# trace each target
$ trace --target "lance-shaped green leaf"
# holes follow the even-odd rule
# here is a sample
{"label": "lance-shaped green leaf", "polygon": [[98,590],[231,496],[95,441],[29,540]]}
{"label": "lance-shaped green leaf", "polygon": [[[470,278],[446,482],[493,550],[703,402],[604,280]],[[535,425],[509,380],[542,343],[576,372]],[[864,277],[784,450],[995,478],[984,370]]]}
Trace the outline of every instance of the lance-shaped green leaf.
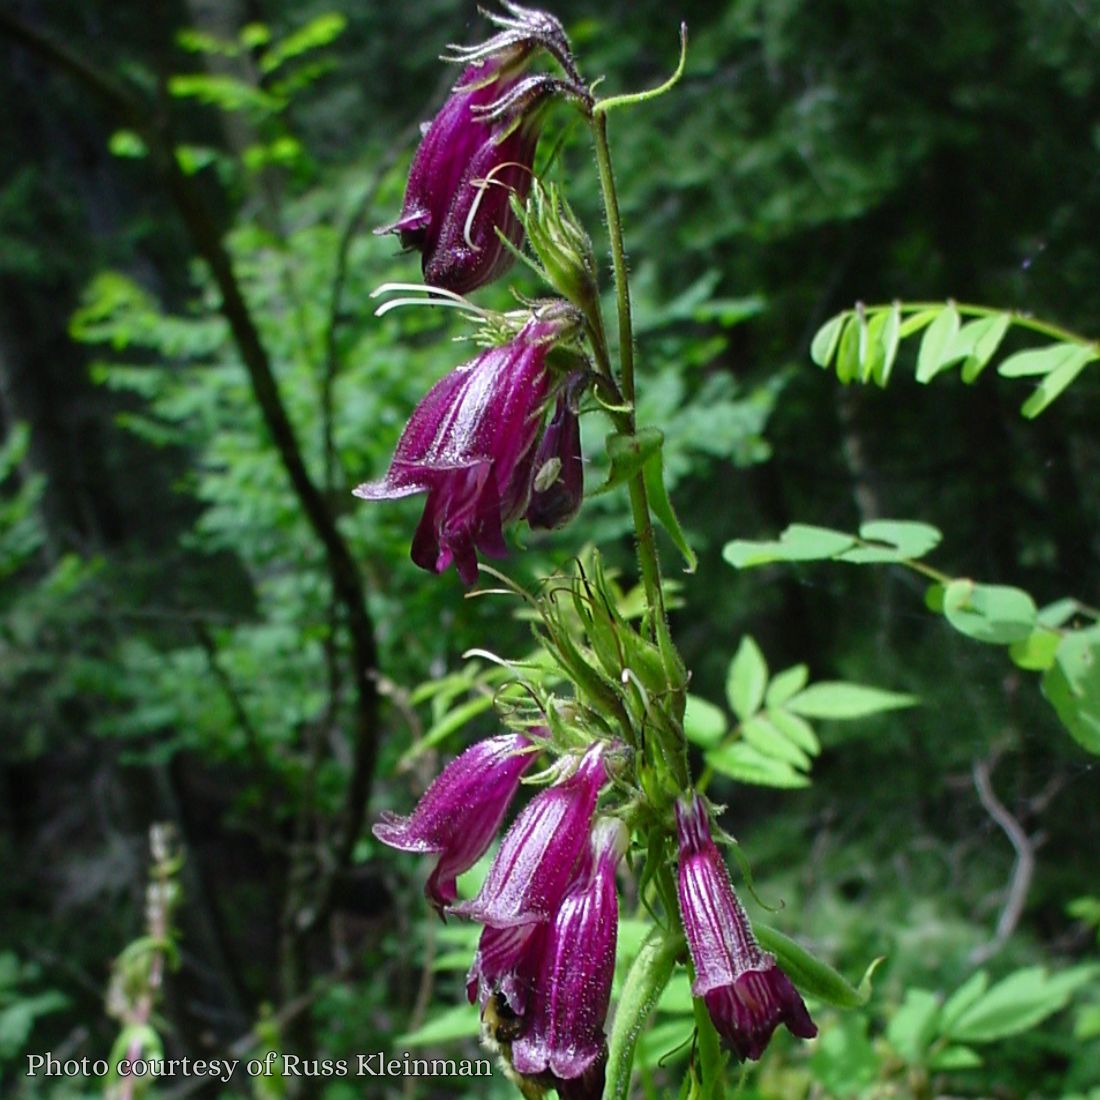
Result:
{"label": "lance-shaped green leaf", "polygon": [[837,350],[844,324],[849,314],[845,311],[833,317],[820,327],[812,341],[810,351],[812,361],[823,368],[828,367]]}
{"label": "lance-shaped green leaf", "polygon": [[811,685],[787,702],[784,708],[804,717],[837,720],[858,719],[886,711],[911,707],[919,702],[918,697],[859,684],[840,681],[822,681]]}
{"label": "lance-shaped green leaf", "polygon": [[871,369],[871,377],[881,387],[886,387],[896,359],[901,337],[901,316],[900,303],[896,302],[884,314],[884,323],[878,336],[881,347],[881,355],[877,355]]}
{"label": "lance-shaped green leaf", "polygon": [[779,965],[787,974],[800,991],[807,995],[839,1008],[854,1008],[866,1004],[871,994],[871,978],[883,958],[876,958],[868,967],[858,985],[854,986],[837,971],[814,956],[783,933],[767,925],[754,922],[753,929],[762,947],[776,957]]}
{"label": "lance-shaped green leaf", "polygon": [[655,518],[672,540],[683,556],[686,563],[686,572],[694,573],[697,566],[697,558],[684,533],[674,509],[665,484],[663,466],[663,457],[660,445],[645,462],[643,469],[649,504]]}
{"label": "lance-shaped green leaf", "polygon": [[684,733],[689,741],[705,748],[716,747],[729,728],[725,715],[720,708],[701,697],[689,694],[686,700],[686,709],[683,721]]}
{"label": "lance-shaped green leaf", "polygon": [[1028,967],[1011,974],[984,993],[953,1019],[948,1033],[952,1039],[968,1043],[990,1042],[1027,1031],[1046,1018],[1064,1007],[1077,989],[1095,982],[1100,970],[1098,965],[1081,965],[1052,975],[1043,967]]}
{"label": "lance-shaped green leaf", "polygon": [[706,753],[706,763],[715,771],[744,783],[786,789],[802,788],[810,785],[809,778],[786,762],[764,753],[751,744],[743,741],[725,745]]}
{"label": "lance-shaped green leaf", "polygon": [[986,317],[970,322],[960,331],[959,342],[963,344],[966,354],[962,367],[962,380],[968,384],[974,382],[996,352],[1011,323],[1011,316],[1006,313],[999,313],[991,317]]}

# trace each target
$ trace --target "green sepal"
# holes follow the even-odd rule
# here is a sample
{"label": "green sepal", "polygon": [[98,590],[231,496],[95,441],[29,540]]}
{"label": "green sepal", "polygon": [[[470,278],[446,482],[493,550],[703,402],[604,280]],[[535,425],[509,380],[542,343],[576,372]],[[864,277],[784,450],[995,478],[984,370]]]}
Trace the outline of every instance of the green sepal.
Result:
{"label": "green sepal", "polygon": [[866,1005],[872,992],[871,981],[874,972],[885,957],[878,957],[870,963],[858,985],[854,986],[837,971],[815,957],[784,934],[767,925],[754,923],[753,928],[761,946],[775,956],[780,967],[803,993],[838,1008],[854,1008]]}

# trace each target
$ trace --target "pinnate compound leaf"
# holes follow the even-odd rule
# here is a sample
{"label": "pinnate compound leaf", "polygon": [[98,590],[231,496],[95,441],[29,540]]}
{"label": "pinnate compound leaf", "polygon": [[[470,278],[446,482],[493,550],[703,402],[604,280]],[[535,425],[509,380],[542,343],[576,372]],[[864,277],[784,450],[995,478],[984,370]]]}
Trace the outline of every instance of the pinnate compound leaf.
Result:
{"label": "pinnate compound leaf", "polygon": [[943,613],[951,625],[961,633],[976,640],[991,644],[1005,645],[1024,640],[1030,635],[1037,621],[1037,609],[1030,595],[1022,590],[1008,586],[978,584],[967,579],[957,579],[947,585],[943,593]]}
{"label": "pinnate compound leaf", "polygon": [[762,786],[790,789],[809,786],[810,780],[785,762],[766,755],[747,742],[737,742],[711,751],[706,754],[706,762],[715,771],[741,782]]}
{"label": "pinnate compound leaf", "polygon": [[804,717],[834,720],[846,720],[863,718],[882,712],[914,706],[920,701],[915,696],[843,681],[823,681],[811,685],[786,703],[786,709]]}
{"label": "pinnate compound leaf", "polygon": [[768,678],[767,664],[757,644],[751,636],[746,635],[742,639],[738,649],[729,667],[726,686],[727,696],[731,708],[740,720],[744,721],[757,712],[762,705]]}

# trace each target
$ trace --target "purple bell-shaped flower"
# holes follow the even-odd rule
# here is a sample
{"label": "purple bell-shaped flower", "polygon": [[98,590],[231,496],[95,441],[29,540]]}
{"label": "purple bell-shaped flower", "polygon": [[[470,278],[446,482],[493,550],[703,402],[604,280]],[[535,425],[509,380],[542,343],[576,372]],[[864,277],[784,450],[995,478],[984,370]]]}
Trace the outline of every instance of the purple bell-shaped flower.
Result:
{"label": "purple bell-shaped flower", "polygon": [[802,999],[773,956],[760,948],[742,905],[733,890],[725,864],[711,836],[707,810],[695,793],[677,800],[676,813],[680,851],[678,885],[681,913],[687,942],[695,970],[693,995],[703,998],[716,1029],[740,1059],[758,1060],[781,1022],[797,1037],[811,1039],[818,1033]]}
{"label": "purple bell-shaped flower", "polygon": [[438,861],[426,885],[427,898],[439,912],[456,899],[456,877],[473,866],[487,850],[500,825],[522,777],[537,755],[528,739],[520,734],[506,734],[475,743],[448,764],[431,784],[410,816],[403,817],[385,811],[372,831],[380,841],[399,850],[439,854]]}
{"label": "purple bell-shaped flower", "polygon": [[[516,248],[522,243],[523,229],[510,204],[513,191],[523,202],[528,192],[539,133],[537,105],[553,88],[544,81],[530,94],[525,91],[532,78],[521,81],[515,59],[528,51],[522,45],[469,66],[434,120],[427,127],[411,167],[400,219],[376,231],[398,233],[403,246],[421,251],[425,283],[465,294],[495,279],[510,266],[513,256],[497,235],[498,229]],[[495,105],[517,99],[515,111],[493,112]]]}
{"label": "purple bell-shaped flower", "polygon": [[609,818],[598,822],[562,901],[541,938],[534,970],[534,985],[522,1034],[513,1045],[513,1067],[524,1076],[551,1077],[561,1096],[595,1099],[602,1095],[607,1052],[604,1024],[609,1006],[615,959],[618,919],[616,868],[630,837],[621,820]]}
{"label": "purple bell-shaped flower", "polygon": [[587,846],[591,822],[598,796],[607,778],[603,744],[595,744],[577,764],[571,774],[536,795],[507,831],[477,898],[455,905],[451,912],[487,925],[468,979],[467,992],[472,1002],[480,991],[483,1006],[489,993],[501,989],[516,1016],[524,1014],[528,983],[516,980],[523,976],[538,928],[553,916],[570,882],[578,859]]}
{"label": "purple bell-shaped flower", "polygon": [[545,359],[558,326],[551,322],[531,321],[506,345],[490,348],[441,379],[417,406],[399,440],[386,478],[358,486],[353,493],[366,500],[394,499],[426,491],[426,507],[412,543],[411,559],[424,569],[441,573],[453,562],[463,583],[472,584],[477,580],[477,550],[493,558],[507,555],[501,526],[523,514],[530,492],[532,450],[541,428],[541,414],[549,383]]}

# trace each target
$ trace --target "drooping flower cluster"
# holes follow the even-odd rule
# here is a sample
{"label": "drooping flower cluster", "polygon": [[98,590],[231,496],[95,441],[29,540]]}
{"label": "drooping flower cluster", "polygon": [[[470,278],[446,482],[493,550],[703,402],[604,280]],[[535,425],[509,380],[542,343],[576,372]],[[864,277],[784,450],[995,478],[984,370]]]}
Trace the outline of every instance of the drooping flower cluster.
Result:
{"label": "drooping flower cluster", "polygon": [[[580,371],[563,384],[551,422],[543,434],[542,417],[556,389],[546,362],[552,346],[570,324],[561,316],[565,303],[544,303],[508,342],[487,349],[440,380],[415,409],[401,437],[385,479],[360,485],[353,492],[365,500],[383,500],[427,492],[427,503],[412,545],[411,559],[423,568],[440,574],[453,563],[464,584],[477,579],[477,551],[492,558],[506,555],[502,526],[525,515],[532,527],[558,527],[577,513],[583,490],[577,405],[585,383]],[[454,295],[467,293],[499,277],[513,261],[512,248],[522,244],[523,227],[511,203],[528,195],[543,106],[556,95],[582,95],[563,28],[553,16],[506,2],[509,17],[493,16],[501,31],[481,46],[454,49],[454,58],[468,65],[439,114],[426,128],[410,172],[400,219],[377,232],[396,232],[405,246],[420,250],[425,283]],[[567,79],[524,71],[537,50],[547,51],[567,73]]]}
{"label": "drooping flower cluster", "polygon": [[604,1029],[614,968],[618,912],[615,872],[629,840],[624,825],[614,817],[594,820],[598,798],[608,779],[607,746],[597,742],[580,758],[562,757],[557,780],[533,798],[508,829],[477,897],[454,905],[454,876],[472,865],[486,849],[532,756],[530,741],[521,735],[505,735],[471,747],[442,772],[409,818],[386,817],[373,831],[380,840],[400,849],[440,853],[440,860],[429,881],[428,894],[442,911],[479,922],[484,927],[467,982],[468,999],[481,1003],[487,1039],[507,1053],[517,1074],[533,1077],[571,1098],[598,1097],[602,1091],[606,1049]]}
{"label": "drooping flower cluster", "polygon": [[[694,968],[693,994],[704,1002],[717,1031],[740,1059],[758,1059],[781,1022],[796,1036],[812,1038],[817,1030],[791,981],[757,941],[711,834],[708,807],[690,788],[682,725],[688,676],[666,633],[658,578],[646,587],[647,615],[636,629],[595,556],[589,571],[579,562],[571,600],[535,599],[547,646],[574,692],[563,700],[534,683],[538,718],[554,728],[501,735],[471,746],[441,772],[408,818],[384,813],[373,833],[390,847],[437,856],[425,890],[437,912],[478,922],[482,928],[465,989],[481,1009],[483,1036],[530,1096],[553,1087],[564,1100],[593,1100],[603,1093],[608,1051],[604,1028],[609,1006],[618,928],[617,869],[631,839],[625,820],[637,826],[647,861],[661,857],[672,830],[672,800],[679,843],[678,913]],[[617,419],[620,441],[637,431],[632,411],[615,379],[603,326],[597,268],[591,240],[556,189],[531,175],[543,106],[555,95],[573,99],[593,122],[598,104],[578,74],[562,26],[552,16],[503,0],[508,16],[490,16],[500,31],[480,46],[452,48],[464,74],[424,135],[411,169],[400,219],[386,229],[420,252],[427,289],[391,284],[479,313],[493,345],[440,379],[414,409],[384,477],[354,490],[364,500],[427,495],[410,554],[417,565],[439,574],[453,564],[464,584],[478,579],[478,555],[504,556],[504,525],[524,517],[532,528],[557,528],[577,513],[584,490],[578,415],[588,385]],[[503,274],[525,234],[537,268],[560,299],[525,302],[525,312],[490,315],[461,297]],[[459,902],[456,879],[489,849],[525,774],[543,749],[558,756],[550,770],[532,781],[545,783],[507,829],[476,898]],[[651,876],[646,900],[665,909],[664,957],[682,950],[670,878]],[[565,78],[528,72],[528,60],[540,49],[555,58]],[[619,807],[601,800],[614,772],[617,787],[634,787]],[[638,766],[633,778],[616,765],[622,736]],[[620,309],[620,345],[630,346],[629,310]]]}
{"label": "drooping flower cluster", "polygon": [[473,48],[454,48],[452,59],[470,62],[442,108],[426,129],[410,170],[400,219],[376,232],[398,234],[403,246],[421,251],[425,283],[463,294],[489,283],[508,269],[514,257],[506,242],[518,248],[524,233],[510,202],[513,194],[522,202],[530,187],[543,107],[555,95],[573,90],[570,82],[544,74],[524,74],[528,60],[539,48],[547,51],[569,70],[573,68],[566,38],[559,22],[548,14],[506,4],[513,18],[492,17],[503,30],[487,42]]}
{"label": "drooping flower cluster", "polygon": [[760,948],[745,912],[732,887],[726,866],[711,835],[707,811],[697,794],[692,793],[677,800],[676,813],[680,853],[678,891],[684,930],[695,971],[692,993],[703,998],[716,1029],[741,1059],[758,1060],[777,1026],[782,1022],[798,1038],[813,1038],[818,1032],[801,998],[772,955]]}

